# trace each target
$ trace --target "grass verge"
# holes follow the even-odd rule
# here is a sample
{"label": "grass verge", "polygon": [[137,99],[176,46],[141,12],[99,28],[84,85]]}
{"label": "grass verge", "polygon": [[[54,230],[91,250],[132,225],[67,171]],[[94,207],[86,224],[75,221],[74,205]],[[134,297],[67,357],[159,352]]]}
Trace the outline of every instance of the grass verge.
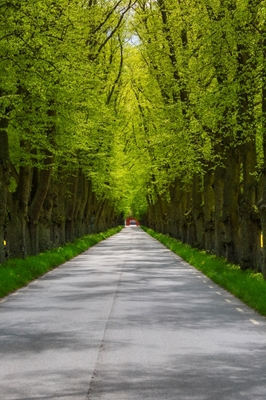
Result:
{"label": "grass verge", "polygon": [[74,257],[101,241],[119,232],[123,228],[119,226],[102,233],[88,235],[82,238],[76,240],[72,243],[69,243],[61,247],[47,251],[35,256],[29,256],[24,259],[12,259],[0,265],[0,298],[1,298],[18,289],[28,284],[28,283]]}
{"label": "grass verge", "polygon": [[166,235],[157,233],[151,229],[144,227],[142,227],[148,234],[156,239],[187,262],[202,272],[216,283],[234,295],[262,315],[266,316],[266,283],[261,273],[256,273],[250,270],[242,271],[238,265],[230,264],[226,259],[218,257],[201,250],[193,248],[192,247]]}

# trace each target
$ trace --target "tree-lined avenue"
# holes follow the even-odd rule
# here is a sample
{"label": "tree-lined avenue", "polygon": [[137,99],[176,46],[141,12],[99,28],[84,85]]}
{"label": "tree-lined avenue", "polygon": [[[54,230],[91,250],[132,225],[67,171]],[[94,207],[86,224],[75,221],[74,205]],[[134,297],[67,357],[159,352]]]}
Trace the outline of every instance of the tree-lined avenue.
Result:
{"label": "tree-lined avenue", "polygon": [[2,0],[0,18],[0,264],[12,258],[34,255],[93,232],[99,232],[122,223],[123,218],[131,215],[142,220],[142,224],[160,232],[169,234],[180,241],[223,257],[245,270],[251,269],[266,276],[266,217],[266,14],[264,0],[207,0],[187,1],[165,0],[35,0]]}
{"label": "tree-lined avenue", "polygon": [[163,399],[202,400],[237,400],[264,399],[266,394],[266,380],[265,376],[266,320],[190,266],[140,229],[136,227],[129,227],[99,244],[50,273],[4,299],[0,306],[1,327],[0,332],[0,391],[2,400],[74,400],[120,400]]}

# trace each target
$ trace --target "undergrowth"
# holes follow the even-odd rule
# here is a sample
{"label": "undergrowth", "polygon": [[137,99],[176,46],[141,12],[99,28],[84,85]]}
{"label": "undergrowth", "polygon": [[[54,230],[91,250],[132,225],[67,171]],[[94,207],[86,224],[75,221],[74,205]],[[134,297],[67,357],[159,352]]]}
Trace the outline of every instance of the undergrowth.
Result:
{"label": "undergrowth", "polygon": [[218,257],[205,251],[194,248],[171,237],[156,232],[151,229],[144,227],[142,227],[148,234],[156,239],[187,262],[202,272],[216,283],[234,295],[262,315],[266,316],[266,283],[261,273],[256,273],[251,270],[242,271],[240,266],[228,263],[226,259]]}
{"label": "undergrowth", "polygon": [[35,256],[29,256],[24,259],[12,259],[0,265],[0,298],[26,285],[33,280],[39,277],[54,268],[76,256],[99,242],[120,231],[123,227],[119,226],[102,233],[88,235],[82,238],[76,240],[72,243],[69,243],[61,247],[46,251]]}

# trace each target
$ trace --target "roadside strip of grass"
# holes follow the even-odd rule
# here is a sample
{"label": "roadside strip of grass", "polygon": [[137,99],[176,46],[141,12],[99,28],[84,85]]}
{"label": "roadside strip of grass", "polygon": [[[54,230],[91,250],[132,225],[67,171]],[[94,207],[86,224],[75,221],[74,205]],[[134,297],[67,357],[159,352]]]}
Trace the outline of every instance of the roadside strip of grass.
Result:
{"label": "roadside strip of grass", "polygon": [[231,264],[225,259],[192,247],[166,235],[157,233],[151,229],[142,226],[143,230],[156,239],[191,265],[202,272],[216,283],[234,295],[262,315],[266,316],[266,283],[261,273],[256,273],[250,270],[242,271],[238,265]]}
{"label": "roadside strip of grass", "polygon": [[102,233],[88,235],[82,238],[76,240],[72,243],[69,243],[61,247],[47,251],[35,256],[29,256],[24,259],[12,259],[0,265],[0,298],[1,298],[18,289],[26,285],[33,280],[43,275],[50,270],[51,270],[83,252],[103,240],[119,232],[123,226],[119,226]]}

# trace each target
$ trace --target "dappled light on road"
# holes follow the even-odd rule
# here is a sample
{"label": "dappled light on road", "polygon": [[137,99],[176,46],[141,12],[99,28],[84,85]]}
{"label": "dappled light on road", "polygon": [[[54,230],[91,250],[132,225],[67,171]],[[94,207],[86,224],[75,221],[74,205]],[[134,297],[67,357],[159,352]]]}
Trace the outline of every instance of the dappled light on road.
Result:
{"label": "dappled light on road", "polygon": [[[266,394],[266,379],[262,372],[266,366],[265,353],[266,347],[265,320],[170,251],[136,226],[124,228],[121,232],[102,242],[21,290],[15,296],[10,295],[0,307],[1,328],[0,335],[0,351],[1,361],[0,384],[1,400],[14,400],[61,399],[68,400],[140,400],[144,399],[159,400],[198,400],[202,399],[219,400],[264,399]],[[258,325],[251,323],[252,318],[257,321]]]}

